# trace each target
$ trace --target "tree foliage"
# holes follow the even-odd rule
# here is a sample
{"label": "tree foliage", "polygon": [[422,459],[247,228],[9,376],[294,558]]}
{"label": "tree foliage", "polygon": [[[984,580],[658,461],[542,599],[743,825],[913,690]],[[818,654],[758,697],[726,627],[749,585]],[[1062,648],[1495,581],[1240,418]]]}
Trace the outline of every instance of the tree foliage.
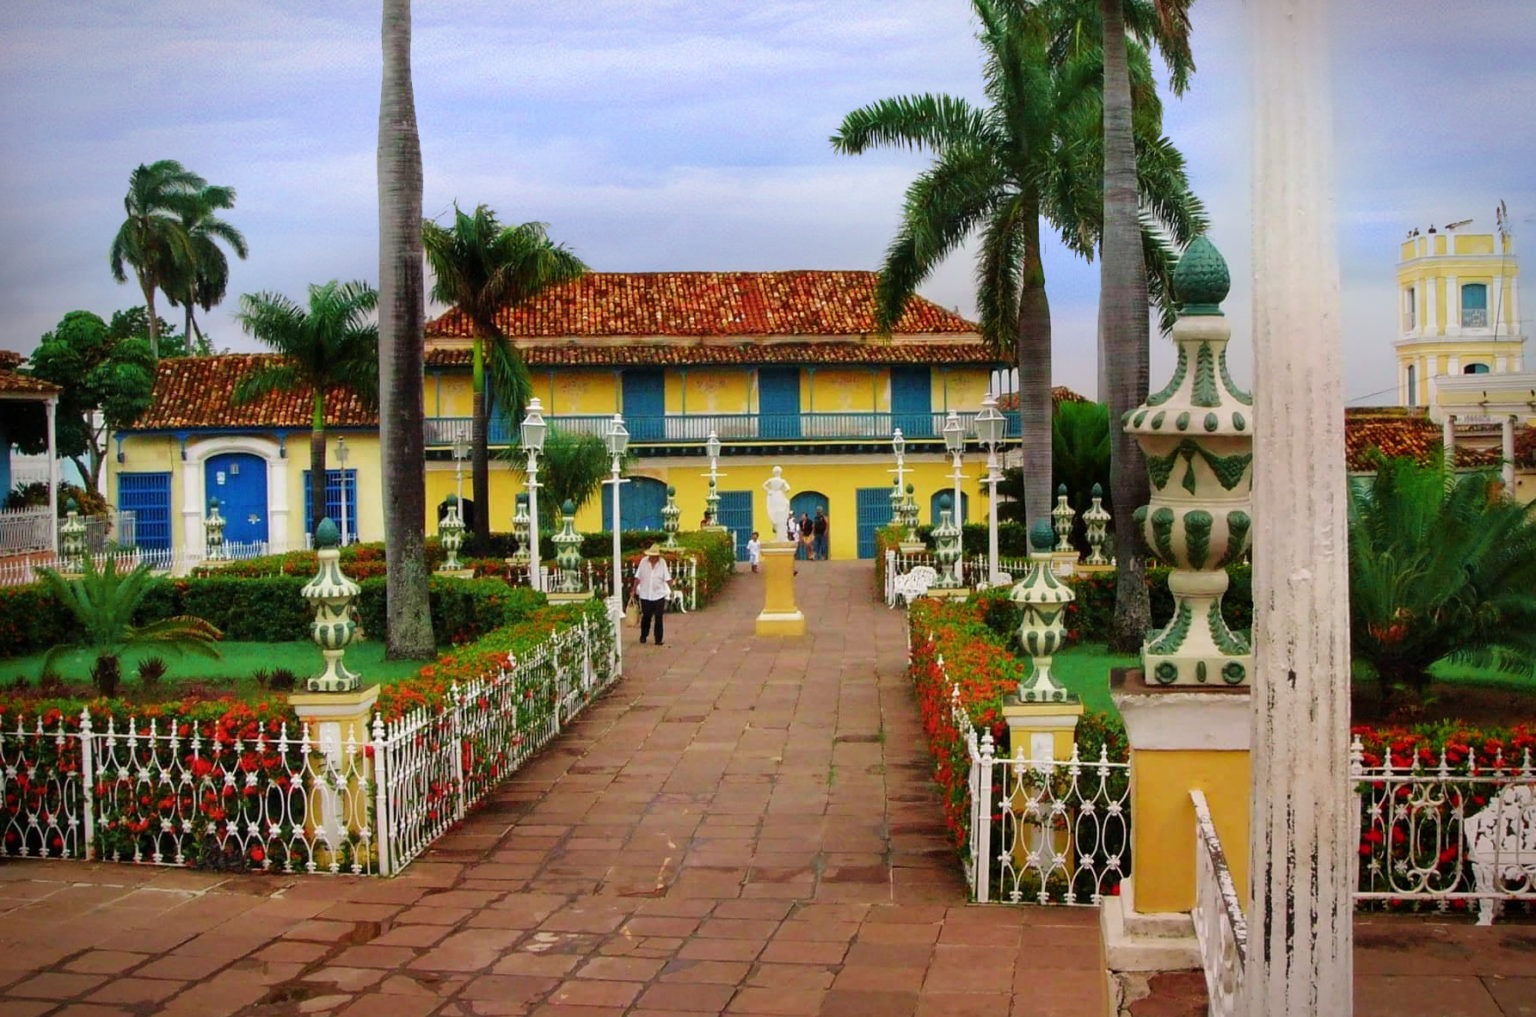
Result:
{"label": "tree foliage", "polygon": [[1378,678],[1385,697],[1400,689],[1422,696],[1431,681],[1430,665],[1445,659],[1529,675],[1536,669],[1536,520],[1528,508],[1502,496],[1496,477],[1489,473],[1450,475],[1440,460],[1423,466],[1410,459],[1381,460],[1373,480],[1350,490],[1349,512],[1350,607],[1352,655]]}
{"label": "tree foliage", "polygon": [[[31,358],[31,374],[61,387],[57,420],[57,449],[60,454],[71,459],[93,487],[98,487],[108,432],[131,424],[150,407],[155,374],[155,359],[146,340],[116,334],[96,313],[80,310],[67,313],[55,329],[43,335]],[[35,423],[13,436],[22,452],[38,453],[47,451],[46,428]]]}

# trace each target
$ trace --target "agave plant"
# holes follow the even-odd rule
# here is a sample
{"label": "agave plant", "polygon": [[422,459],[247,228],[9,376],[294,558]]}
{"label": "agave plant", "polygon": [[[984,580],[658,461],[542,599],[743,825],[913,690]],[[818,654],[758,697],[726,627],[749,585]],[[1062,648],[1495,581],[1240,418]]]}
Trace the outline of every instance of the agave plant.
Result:
{"label": "agave plant", "polygon": [[1423,466],[1407,458],[1380,461],[1374,480],[1351,489],[1349,511],[1350,598],[1352,657],[1369,668],[1381,683],[1384,701],[1400,689],[1421,697],[1431,681],[1430,665],[1446,659],[1529,676],[1536,670],[1536,519],[1528,508],[1502,496],[1496,477],[1486,473],[1451,475],[1438,460]]}
{"label": "agave plant", "polygon": [[40,574],[57,599],[74,617],[79,627],[77,639],[52,647],[43,660],[42,673],[49,674],[59,654],[76,647],[86,647],[97,654],[91,676],[100,695],[114,696],[121,678],[120,654],[130,646],[151,644],[175,652],[190,651],[212,657],[220,656],[216,644],[223,634],[206,620],[193,616],[176,616],[136,627],[131,620],[148,591],[152,572],[146,562],[127,572],[120,572],[111,556],[100,567],[87,555],[79,578],[67,578],[53,569],[40,569]]}

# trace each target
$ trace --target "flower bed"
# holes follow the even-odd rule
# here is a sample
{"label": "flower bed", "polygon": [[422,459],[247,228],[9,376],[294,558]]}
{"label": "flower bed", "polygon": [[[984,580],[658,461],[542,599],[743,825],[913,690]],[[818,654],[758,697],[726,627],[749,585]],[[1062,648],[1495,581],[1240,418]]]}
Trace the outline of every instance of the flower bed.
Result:
{"label": "flower bed", "polygon": [[[116,701],[0,696],[0,763],[4,768],[4,811],[0,813],[0,856],[80,857],[236,869],[377,872],[388,847],[378,837],[407,837],[419,849],[500,780],[575,713],[615,678],[615,633],[601,600],[585,604],[545,607],[422,668],[418,677],[381,688],[372,739],[323,752],[307,740],[286,700],[187,699],[150,705]],[[431,753],[434,760],[457,758],[452,781],[424,778],[411,764]],[[380,821],[375,776],[391,772],[389,822]],[[314,813],[317,801],[334,817],[373,817],[364,822],[320,822]],[[397,869],[409,856],[396,852]]]}

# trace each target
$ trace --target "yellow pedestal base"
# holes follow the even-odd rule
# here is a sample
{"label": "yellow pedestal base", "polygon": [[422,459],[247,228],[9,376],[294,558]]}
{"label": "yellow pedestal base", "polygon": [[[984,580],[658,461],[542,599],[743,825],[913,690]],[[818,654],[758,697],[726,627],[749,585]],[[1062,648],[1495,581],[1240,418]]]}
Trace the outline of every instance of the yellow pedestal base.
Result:
{"label": "yellow pedestal base", "polygon": [[1247,887],[1250,796],[1249,730],[1250,697],[1247,689],[1211,690],[1147,686],[1135,671],[1131,680],[1112,697],[1123,717],[1131,747],[1132,854],[1135,859],[1136,911],[1146,914],[1188,912],[1195,905],[1195,819],[1189,792],[1196,788],[1205,794],[1237,887],[1242,891]]}
{"label": "yellow pedestal base", "polygon": [[1009,729],[1008,759],[1022,758],[1037,761],[1070,759],[1074,745],[1076,724],[1085,710],[1081,702],[1023,703],[1014,694],[1004,699],[1002,712]]}
{"label": "yellow pedestal base", "polygon": [[474,578],[475,574],[473,569],[448,569],[440,568],[433,573],[440,577],[458,579],[470,579]]}
{"label": "yellow pedestal base", "polygon": [[545,595],[550,603],[576,603],[585,602],[592,599],[593,595],[590,591],[579,591],[570,593],[560,592],[550,592]]}
{"label": "yellow pedestal base", "polygon": [[755,631],[759,636],[802,636],[805,631],[805,618],[796,605],[794,579],[796,546],[794,542],[776,542],[764,544],[761,553],[761,563],[764,574],[765,604],[756,620]]}

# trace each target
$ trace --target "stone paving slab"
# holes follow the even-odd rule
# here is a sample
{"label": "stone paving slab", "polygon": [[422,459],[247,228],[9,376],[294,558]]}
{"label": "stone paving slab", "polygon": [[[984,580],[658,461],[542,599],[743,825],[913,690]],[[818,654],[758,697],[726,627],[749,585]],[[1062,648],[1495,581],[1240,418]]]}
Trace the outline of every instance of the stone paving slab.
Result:
{"label": "stone paving slab", "polygon": [[[1099,1017],[1107,1011],[1096,910],[970,906],[946,833],[904,667],[902,616],[871,602],[871,568],[865,563],[803,563],[797,583],[809,630],[801,640],[755,637],[762,577],[741,573],[711,609],[668,618],[666,646],[640,646],[626,629],[626,677],[544,753],[492,794],[484,807],[396,878],[244,876],[97,864],[14,862],[0,864],[0,1017],[367,1015],[371,1017],[698,1017],[705,1014],[876,1017]],[[1535,928],[1371,916],[1359,924],[1357,1015],[1536,1014]],[[1205,1012],[1199,973],[1155,978],[1153,993],[1127,1011],[1149,1017]]]}

